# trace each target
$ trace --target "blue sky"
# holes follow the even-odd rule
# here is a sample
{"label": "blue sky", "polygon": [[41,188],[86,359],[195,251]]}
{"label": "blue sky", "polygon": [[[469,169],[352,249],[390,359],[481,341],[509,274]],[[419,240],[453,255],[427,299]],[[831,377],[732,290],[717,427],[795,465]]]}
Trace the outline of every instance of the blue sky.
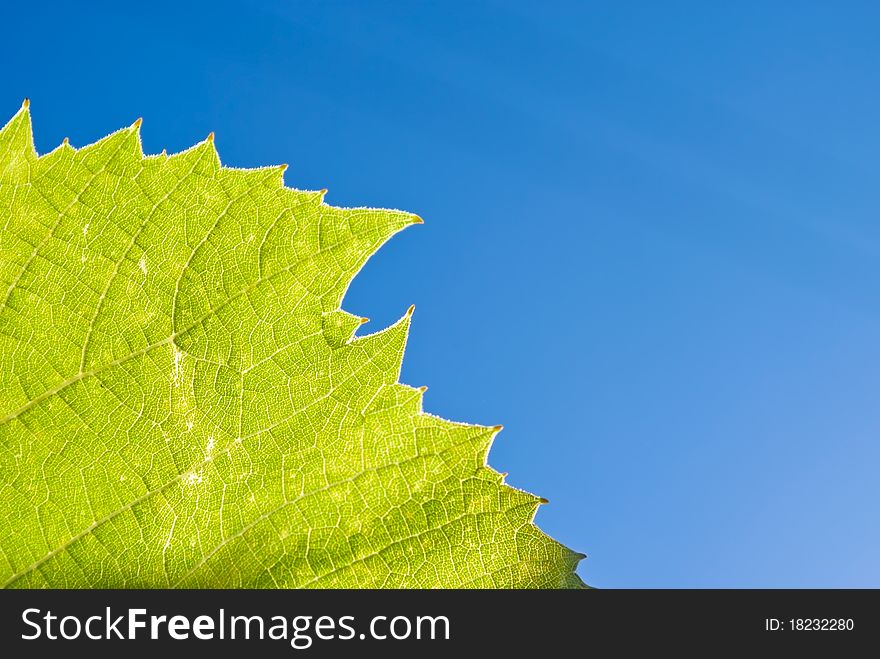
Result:
{"label": "blue sky", "polygon": [[515,484],[552,500],[537,516],[542,529],[588,557],[579,570],[587,582],[600,587],[880,586],[880,404],[880,167],[880,44],[875,37],[880,12],[873,3],[747,2],[413,3],[345,2],[179,3],[13,4],[3,10],[0,111],[9,116],[30,96],[38,150],[47,152],[67,136],[81,146],[142,116],[146,151],[181,150],[215,130],[222,160],[236,167],[288,162],[287,183],[300,188],[329,188],[328,204],[400,207],[420,214],[427,222],[398,236],[373,258],[349,290],[345,309],[371,318],[374,330],[417,304],[402,380],[428,386],[426,410],[457,420],[506,425],[489,458]]}

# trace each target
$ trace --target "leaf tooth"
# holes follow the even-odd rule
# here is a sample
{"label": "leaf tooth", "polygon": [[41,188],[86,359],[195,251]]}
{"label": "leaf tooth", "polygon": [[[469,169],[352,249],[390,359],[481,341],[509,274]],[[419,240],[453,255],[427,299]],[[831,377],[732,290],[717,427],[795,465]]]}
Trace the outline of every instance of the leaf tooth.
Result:
{"label": "leaf tooth", "polygon": [[264,199],[277,199],[276,193],[284,188],[284,172],[287,165],[275,166],[270,166],[251,168],[222,167],[222,173],[224,184],[230,186],[229,193],[235,195],[234,189],[241,189],[245,186],[253,188],[267,188],[273,195]]}
{"label": "leaf tooth", "polygon": [[361,350],[364,363],[377,367],[375,384],[388,384],[397,382],[399,378],[410,326],[410,315],[405,315],[396,322],[390,326],[373,333],[360,337],[356,337],[347,345]]}
{"label": "leaf tooth", "polygon": [[[317,207],[319,219],[317,225],[322,241],[346,243],[346,253],[344,259],[322,255],[320,266],[341,274],[329,290],[322,292],[322,302],[325,309],[338,308],[350,282],[368,259],[375,252],[392,236],[413,224],[413,215],[402,211],[373,208],[343,208],[323,204]],[[298,195],[293,191],[288,191],[293,195]]]}
{"label": "leaf tooth", "polygon": [[329,312],[322,313],[322,331],[325,339],[331,347],[337,348],[345,345],[351,341],[357,328],[362,324],[363,319],[340,309]]}
{"label": "leaf tooth", "polygon": [[34,146],[31,119],[29,109],[29,102],[26,98],[20,109],[0,130],[0,180],[12,182],[18,182],[27,178],[29,170],[29,164],[38,158]]}
{"label": "leaf tooth", "polygon": [[[201,145],[210,161],[212,166],[215,170],[219,170],[221,166],[221,162],[215,142],[215,134],[212,130]],[[197,145],[196,150],[199,150],[199,145]]]}
{"label": "leaf tooth", "polygon": [[280,189],[284,187],[284,174],[290,166],[286,163],[282,164],[272,168],[275,173],[277,177],[277,185]]}
{"label": "leaf tooth", "polygon": [[204,175],[214,175],[221,169],[221,161],[214,142],[214,135],[212,131],[206,139],[181,152],[175,153],[169,156],[169,161],[181,167],[183,172],[192,172]]}
{"label": "leaf tooth", "polygon": [[[143,155],[138,131],[131,126],[116,131],[93,143],[78,149],[76,153],[77,161],[93,171],[103,170],[114,171],[122,175],[127,167],[139,168]],[[132,175],[131,169],[124,175]]]}
{"label": "leaf tooth", "polygon": [[144,119],[141,117],[134,121],[130,127],[130,130],[135,134],[135,155],[138,159],[142,159],[144,156],[140,132],[140,129]]}

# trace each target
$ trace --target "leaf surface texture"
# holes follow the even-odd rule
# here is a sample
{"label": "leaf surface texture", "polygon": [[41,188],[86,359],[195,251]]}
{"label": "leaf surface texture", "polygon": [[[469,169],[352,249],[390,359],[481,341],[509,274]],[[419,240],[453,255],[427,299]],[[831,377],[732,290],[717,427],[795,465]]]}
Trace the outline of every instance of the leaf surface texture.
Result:
{"label": "leaf surface texture", "polygon": [[34,150],[29,110],[26,104],[0,132],[0,489],[0,584],[20,587],[581,587],[574,570],[580,556],[549,538],[532,523],[540,498],[510,487],[485,462],[496,428],[450,422],[422,412],[422,391],[397,382],[412,313],[380,332],[357,337],[362,319],[339,308],[347,286],[371,254],[397,232],[421,220],[415,215],[394,210],[336,208],[323,203],[323,193],[285,188],[282,167],[242,170],[221,166],[212,138],[176,155],[143,156],[138,122],[80,150],[65,143],[41,157]]}

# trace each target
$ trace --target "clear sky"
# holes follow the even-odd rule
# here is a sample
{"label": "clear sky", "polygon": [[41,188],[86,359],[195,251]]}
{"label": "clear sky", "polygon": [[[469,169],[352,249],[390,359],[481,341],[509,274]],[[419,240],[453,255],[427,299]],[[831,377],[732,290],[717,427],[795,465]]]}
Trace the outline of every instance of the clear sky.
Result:
{"label": "clear sky", "polygon": [[375,330],[417,304],[402,381],[427,386],[426,410],[456,420],[505,425],[489,459],[513,484],[551,499],[537,515],[542,529],[587,556],[579,571],[588,583],[602,587],[880,586],[880,166],[880,11],[870,2],[485,2],[175,2],[97,4],[12,3],[4,7],[0,35],[0,113],[8,117],[30,96],[38,150],[49,151],[66,136],[81,146],[142,116],[146,151],[182,150],[214,131],[223,163],[240,167],[290,162],[286,181],[297,188],[329,188],[328,204],[404,208],[427,221],[395,238],[369,263],[348,292],[345,309],[371,318]]}

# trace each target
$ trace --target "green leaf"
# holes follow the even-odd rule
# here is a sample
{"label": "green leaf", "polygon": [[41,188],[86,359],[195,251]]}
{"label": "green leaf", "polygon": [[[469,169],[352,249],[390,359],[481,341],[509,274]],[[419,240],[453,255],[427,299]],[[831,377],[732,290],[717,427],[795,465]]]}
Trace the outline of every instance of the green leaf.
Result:
{"label": "green leaf", "polygon": [[485,462],[492,439],[499,429],[446,421],[421,411],[423,390],[397,383],[412,311],[390,327],[366,336],[354,336],[363,319],[339,309],[346,287],[371,254],[397,232],[422,220],[402,211],[325,206],[323,193],[284,188],[282,166],[247,170],[222,167],[211,137],[179,155],[143,156],[139,122],[79,150],[66,143],[39,158],[34,149],[27,103],[0,132],[0,490],[0,584],[24,587],[582,587],[573,570],[581,557],[541,533],[531,521],[542,499],[509,486]]}

